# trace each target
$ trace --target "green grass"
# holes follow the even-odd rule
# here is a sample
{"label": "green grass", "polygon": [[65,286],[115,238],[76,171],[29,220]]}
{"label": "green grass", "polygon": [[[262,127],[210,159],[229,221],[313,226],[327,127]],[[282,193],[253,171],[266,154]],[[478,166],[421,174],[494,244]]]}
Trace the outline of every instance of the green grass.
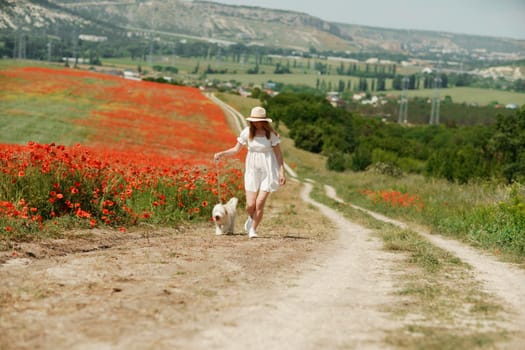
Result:
{"label": "green grass", "polygon": [[[86,110],[89,110],[89,105],[93,102],[85,101],[85,106],[81,103],[74,103],[66,101],[60,98],[55,98],[51,96],[48,98],[32,96],[21,96],[4,99],[0,93],[0,142],[12,144],[33,141],[40,143],[46,143],[55,142],[63,144],[72,144],[77,142],[81,142],[87,137],[87,132],[84,127],[76,126],[71,121],[72,116],[78,117],[84,115]],[[41,122],[45,119],[45,123]]]}
{"label": "green grass", "polygon": [[[517,183],[513,186],[488,182],[482,182],[460,185],[442,180],[430,179],[414,175],[407,175],[400,177],[391,177],[370,172],[358,173],[349,173],[333,175],[324,175],[323,182],[330,182],[344,200],[404,221],[413,223],[426,227],[428,231],[439,233],[462,241],[518,264],[525,268],[525,238],[523,234],[525,223],[525,211],[524,206],[525,188]],[[365,196],[361,195],[360,191],[365,189],[375,191],[395,191],[419,196],[424,204],[422,211],[412,207],[405,208],[380,202],[375,203]]]}
{"label": "green grass", "polygon": [[228,93],[219,93],[215,95],[220,99],[234,108],[242,114],[242,115],[247,116],[249,115],[251,108],[260,104],[261,103],[258,99],[241,97],[241,96]]}
{"label": "green grass", "polygon": [[[90,132],[83,126],[76,125],[73,121],[86,118],[97,103],[97,99],[89,93],[94,93],[98,84],[105,84],[105,82],[95,80],[89,83],[94,86],[90,92],[85,91],[80,93],[72,87],[70,91],[62,91],[58,93],[47,93],[43,91],[25,91],[23,87],[18,90],[12,89],[8,91],[0,90],[0,142],[10,144],[22,144],[31,141],[42,143],[49,143],[72,144],[84,141]],[[61,65],[51,64],[35,61],[0,60],[0,70],[12,68],[31,66],[62,67]],[[0,86],[5,82],[9,77],[0,76]],[[20,82],[27,86],[32,87],[28,82]],[[49,81],[50,87],[54,83]]]}

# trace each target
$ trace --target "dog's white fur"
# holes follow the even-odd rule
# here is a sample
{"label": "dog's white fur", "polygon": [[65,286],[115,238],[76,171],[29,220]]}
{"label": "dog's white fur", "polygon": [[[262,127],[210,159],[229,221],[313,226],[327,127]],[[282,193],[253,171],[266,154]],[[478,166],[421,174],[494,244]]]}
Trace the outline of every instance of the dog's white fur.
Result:
{"label": "dog's white fur", "polygon": [[234,228],[236,215],[236,208],[239,200],[235,197],[233,197],[225,204],[220,203],[215,205],[212,212],[213,219],[215,223],[216,229],[215,231],[216,235],[220,235],[234,232]]}

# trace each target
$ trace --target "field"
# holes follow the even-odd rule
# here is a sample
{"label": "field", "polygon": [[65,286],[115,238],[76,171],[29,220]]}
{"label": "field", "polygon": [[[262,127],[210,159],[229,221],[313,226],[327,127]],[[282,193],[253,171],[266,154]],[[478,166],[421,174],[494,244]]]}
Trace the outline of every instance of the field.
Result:
{"label": "field", "polygon": [[[442,89],[439,91],[440,97],[450,96],[455,103],[461,103],[481,105],[485,105],[493,103],[525,105],[525,94],[523,93],[502,91],[498,90],[463,87],[453,87],[455,88]],[[406,92],[408,97],[426,97],[430,98],[434,97],[435,93],[434,89],[425,89],[427,90],[410,91]]]}
{"label": "field", "polygon": [[[228,147],[235,136],[229,129],[221,110],[194,88],[168,86],[152,83],[131,81],[109,75],[76,70],[41,67],[14,67],[0,70],[0,81],[3,87],[0,97],[1,164],[0,185],[2,200],[0,207],[0,225],[9,237],[29,238],[40,230],[58,232],[62,227],[108,225],[125,230],[127,226],[145,222],[174,222],[191,218],[209,219],[211,210],[208,204],[217,199],[217,171],[212,163],[212,152]],[[225,198],[239,191],[241,173],[238,166],[228,173],[228,181],[223,181],[221,195]]]}
{"label": "field", "polygon": [[[331,85],[334,90],[339,86],[340,80],[355,87],[360,78],[333,74],[320,75],[313,68],[313,62],[308,69],[306,60],[298,60],[300,67],[291,69],[293,74],[272,74],[276,63],[288,64],[291,60],[275,58],[272,65],[261,65],[260,71],[265,74],[245,74],[246,70],[253,67],[253,63],[234,63],[226,59],[222,61],[211,59],[194,59],[178,57],[156,57],[151,64],[155,65],[172,66],[179,69],[179,73],[173,77],[180,80],[194,82],[202,77],[202,71],[209,66],[215,69],[224,69],[236,73],[218,74],[206,74],[206,78],[210,81],[216,80],[224,82],[236,81],[244,86],[263,86],[270,81],[288,84],[303,85],[315,88],[319,82],[324,81],[327,87]],[[440,89],[440,97],[450,96],[454,102],[471,104],[486,105],[496,102],[502,104],[516,104],[521,105],[525,104],[525,93],[521,93],[477,88],[454,88]],[[108,59],[103,62],[104,66],[136,70],[139,65],[149,73],[153,73],[149,62],[132,61],[128,59]],[[421,89],[406,92],[408,97],[433,97],[435,93],[434,89]],[[416,67],[399,68],[399,73],[412,74],[423,69]],[[320,60],[324,64],[332,65],[332,73],[339,66],[340,62],[327,60]],[[383,93],[400,97],[401,91],[387,90]],[[391,79],[387,79],[386,88],[391,90],[392,84]],[[201,73],[197,74],[192,74],[198,63]],[[367,85],[371,86],[370,78]]]}

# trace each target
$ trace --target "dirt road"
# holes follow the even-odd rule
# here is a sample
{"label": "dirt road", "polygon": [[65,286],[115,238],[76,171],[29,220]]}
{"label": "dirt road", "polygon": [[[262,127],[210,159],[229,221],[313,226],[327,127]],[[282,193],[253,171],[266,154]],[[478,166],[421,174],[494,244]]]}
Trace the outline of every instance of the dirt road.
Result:
{"label": "dirt road", "polygon": [[[238,349],[250,347],[257,349],[382,348],[383,331],[397,327],[382,310],[392,297],[395,256],[381,250],[381,243],[369,236],[367,229],[346,221],[330,209],[314,203],[331,221],[324,221],[314,213],[318,210],[305,204],[296,210],[314,219],[319,226],[310,233],[292,229],[275,230],[260,239],[248,240],[242,234],[215,238],[210,227],[184,232],[162,232],[147,239],[142,235],[136,235],[132,239],[111,241],[109,237],[93,239],[91,251],[73,253],[41,259],[20,258],[7,260],[0,268],[2,314],[0,318],[2,333],[0,349],[58,349]],[[311,238],[319,227],[337,232],[327,244]],[[19,255],[39,255],[37,245],[20,246]],[[309,203],[307,183],[300,196]],[[276,213],[283,208],[268,208]],[[87,242],[76,243],[86,248]]]}
{"label": "dirt road", "polygon": [[380,242],[370,237],[369,230],[347,221],[331,209],[311,200],[308,195],[311,185],[306,183],[302,196],[303,200],[316,206],[334,223],[338,238],[316,258],[301,265],[297,273],[283,276],[269,288],[256,288],[245,295],[240,303],[219,317],[208,320],[204,330],[186,339],[179,339],[178,348],[219,349],[383,349],[388,347],[382,343],[385,331],[398,326],[382,311],[385,305],[392,301],[395,256],[382,250]]}
{"label": "dirt road", "polygon": [[[343,349],[391,349],[385,338],[387,333],[401,331],[406,323],[387,312],[389,304],[401,302],[396,287],[403,254],[384,252],[381,242],[367,229],[348,221],[335,211],[310,199],[308,195],[311,185],[291,182],[286,192],[301,194],[291,212],[289,199],[272,198],[267,215],[278,225],[266,228],[261,238],[249,240],[238,227],[234,235],[215,237],[211,224],[150,232],[140,231],[123,236],[109,232],[84,234],[49,243],[44,242],[19,245],[16,249],[18,257],[9,259],[4,254],[0,272],[0,308],[0,349]],[[489,275],[510,276],[506,264],[491,272],[481,271],[477,274],[486,282],[486,287],[514,308],[505,325],[514,324],[514,332],[523,326],[523,273],[514,270],[513,289],[501,284],[500,280],[490,281]],[[498,347],[504,349],[520,349],[519,337]],[[294,219],[283,225],[288,218]]]}

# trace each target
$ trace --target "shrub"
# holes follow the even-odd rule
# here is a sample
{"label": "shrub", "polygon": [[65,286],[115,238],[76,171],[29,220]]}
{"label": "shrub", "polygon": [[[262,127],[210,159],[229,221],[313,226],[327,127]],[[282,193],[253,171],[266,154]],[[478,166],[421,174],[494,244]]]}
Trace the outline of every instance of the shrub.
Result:
{"label": "shrub", "polygon": [[317,153],[321,153],[323,146],[323,134],[321,129],[312,125],[305,125],[298,128],[295,128],[290,131],[290,135],[293,139],[296,147],[303,149],[310,152]]}
{"label": "shrub", "polygon": [[352,163],[351,161],[352,169],[352,170],[357,171],[361,171],[367,169],[367,168],[372,162],[372,152],[366,145],[360,144],[357,148],[352,157]]}
{"label": "shrub", "polygon": [[347,168],[347,159],[348,157],[342,152],[334,150],[334,151],[330,152],[327,159],[326,164],[328,170],[334,170],[332,171],[342,172],[346,170]]}
{"label": "shrub", "polygon": [[387,175],[397,177],[401,176],[403,173],[401,169],[395,165],[387,163],[379,162],[377,162],[373,164],[367,169],[369,170],[379,174]]}

